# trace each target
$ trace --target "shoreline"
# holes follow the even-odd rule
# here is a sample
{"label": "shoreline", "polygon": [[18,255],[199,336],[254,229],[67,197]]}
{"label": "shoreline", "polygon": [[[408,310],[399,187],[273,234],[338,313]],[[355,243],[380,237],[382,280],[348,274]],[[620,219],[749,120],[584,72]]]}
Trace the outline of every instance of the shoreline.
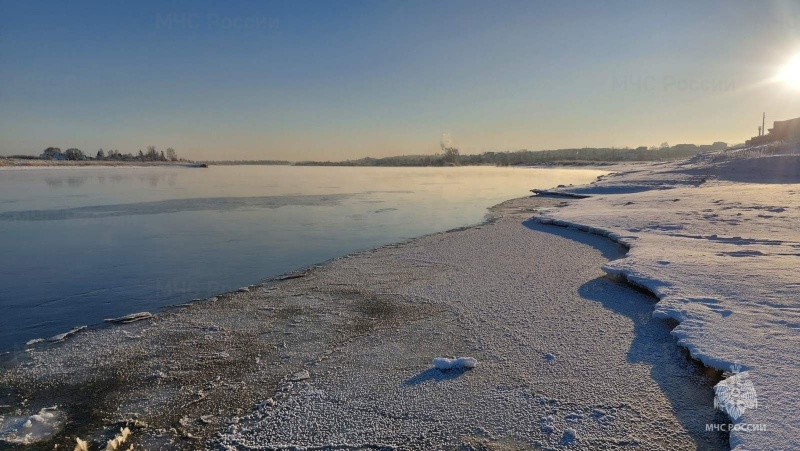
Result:
{"label": "shoreline", "polygon": [[40,160],[32,160],[0,159],[0,171],[15,170],[67,169],[86,168],[203,168],[208,167],[202,163],[180,162],[146,162],[124,161],[98,161],[94,160],[72,161]]}
{"label": "shoreline", "polygon": [[[380,174],[367,170],[316,171],[304,168],[222,168],[199,172],[176,169],[116,170],[62,170],[6,173],[7,192],[2,224],[4,230],[20,227],[19,237],[34,239],[42,232],[50,244],[48,253],[79,264],[82,253],[70,251],[73,240],[59,239],[65,228],[74,229],[93,259],[107,259],[95,245],[91,225],[98,222],[119,222],[132,230],[123,236],[120,229],[103,228],[103,235],[115,237],[100,247],[155,257],[166,247],[172,248],[174,264],[132,265],[131,272],[146,274],[131,289],[106,293],[94,291],[81,296],[72,308],[66,299],[83,291],[56,274],[49,290],[49,296],[73,313],[57,316],[52,309],[9,310],[0,352],[19,347],[30,339],[51,337],[74,326],[99,324],[106,318],[142,311],[234,289],[292,269],[349,252],[436,231],[481,221],[490,205],[526,193],[529,182],[549,186],[564,182],[587,183],[606,171],[537,169],[515,170],[499,168],[463,168],[451,177],[448,170],[425,170],[388,169],[387,176],[364,183],[350,177],[351,172],[367,178]],[[271,227],[272,217],[282,220],[298,204],[314,206],[300,214],[309,215],[339,203],[348,207],[331,210],[332,217],[312,218],[329,233],[312,235],[316,244],[284,241],[304,235],[308,225]],[[161,230],[160,225],[169,222],[179,223],[195,214],[230,224],[231,219],[243,218],[244,223],[224,226],[227,234],[238,228],[251,235],[246,238],[231,236],[228,241],[207,221],[185,223],[183,231],[192,230],[201,234],[184,233],[169,241],[166,237],[179,231],[170,227]],[[87,287],[99,288],[120,287],[134,279],[118,271],[106,276],[81,276]],[[216,259],[225,259],[219,269],[242,268],[204,278],[194,277],[186,270],[215,271]],[[67,208],[25,210],[32,196]],[[299,252],[281,260],[270,257],[271,249],[291,247]],[[311,177],[309,187],[273,188],[272,176],[282,180],[277,184],[294,185],[305,177]],[[412,214],[371,206],[378,201],[392,203],[400,210],[406,209]],[[407,191],[402,180],[406,174],[423,183]],[[17,293],[17,287],[33,287],[31,282],[11,280],[8,288]],[[256,194],[242,184],[250,178],[258,185]],[[343,228],[325,224],[332,220],[348,222]],[[434,209],[422,193],[432,192],[430,201],[443,207]],[[413,215],[426,211],[426,221],[415,221]],[[267,233],[281,235],[281,240],[263,240]],[[147,237],[140,247],[133,243],[133,236]],[[237,186],[214,188],[210,186],[230,181]],[[387,193],[374,192],[372,185],[386,187]],[[120,292],[131,302],[114,302]],[[181,255],[192,260],[181,270]],[[362,240],[354,230],[363,230],[369,241]],[[149,213],[180,212],[172,217]],[[91,308],[92,301],[104,304],[102,309]],[[140,195],[148,192],[145,202],[135,202]],[[90,219],[85,228],[75,219]],[[428,184],[426,180],[444,183],[441,195],[439,184]],[[328,176],[336,183],[317,183]],[[220,217],[214,210],[232,210]],[[138,172],[151,174],[148,178],[138,178]],[[28,255],[24,247],[13,252]],[[454,186],[464,182],[465,192]],[[261,192],[278,196],[252,196]],[[227,254],[234,248],[243,255]],[[156,226],[155,235],[144,232]],[[488,183],[487,190],[480,189],[481,183]],[[259,228],[265,229],[263,234],[254,235]],[[15,328],[17,318],[24,323]],[[263,214],[264,220],[253,220]]]}
{"label": "shoreline", "polygon": [[578,208],[568,208],[537,218],[539,222],[604,236],[631,249],[626,259],[611,261],[602,270],[654,295],[658,300],[652,316],[676,322],[672,334],[692,358],[725,374],[718,387],[747,383],[748,400],[739,411],[723,405],[719,408],[730,415],[730,446],[734,449],[777,449],[800,446],[800,427],[787,419],[797,415],[797,405],[785,398],[800,377],[798,286],[793,271],[800,241],[795,225],[798,218],[794,197],[800,184],[797,169],[800,159],[796,153],[753,155],[745,151],[702,155],[686,161],[608,175],[594,184],[581,187],[564,187],[554,191],[568,195],[587,196]]}
{"label": "shoreline", "polygon": [[[321,300],[314,295],[321,287],[308,283],[320,273],[326,273],[353,260],[376,258],[381,255],[453,238],[461,234],[479,233],[489,239],[500,224],[522,223],[542,208],[553,209],[564,205],[563,199],[521,198],[505,202],[491,209],[492,216],[483,223],[416,238],[407,241],[337,258],[320,265],[312,265],[307,271],[291,273],[300,276],[275,280],[249,287],[246,291],[222,294],[206,301],[200,301],[173,312],[161,312],[153,318],[126,325],[86,331],[61,344],[34,348],[30,354],[33,369],[12,369],[1,375],[5,382],[31,394],[38,392],[42,406],[54,400],[47,393],[59,386],[60,405],[69,406],[64,408],[68,418],[75,414],[75,406],[92,411],[115,411],[108,398],[114,399],[118,409],[148,385],[164,386],[172,400],[148,413],[146,408],[133,417],[120,410],[100,422],[78,421],[64,429],[56,442],[69,446],[65,436],[97,436],[97,429],[105,430],[106,435],[114,431],[109,425],[149,423],[133,430],[135,443],[164,444],[190,448],[208,440],[236,440],[235,435],[219,435],[224,429],[224,422],[231,418],[237,421],[257,421],[252,418],[245,419],[247,407],[267,400],[279,404],[275,397],[284,396],[289,400],[302,395],[294,388],[304,383],[287,381],[287,376],[308,366],[309,362],[322,365],[338,353],[357,352],[349,357],[351,362],[357,359],[358,350],[373,345],[370,338],[437,318],[454,306],[424,300],[428,296],[405,298],[400,302],[392,295],[388,300],[365,281],[343,280],[343,289],[335,289]],[[245,314],[243,309],[257,316],[267,315],[273,321],[288,321],[280,330],[267,332],[274,344],[269,348],[254,345],[250,340],[263,340],[262,334],[225,338],[221,344],[216,342],[215,335],[239,334],[240,324],[223,325],[219,323]],[[239,404],[237,408],[229,409],[226,414],[210,416],[199,415],[184,422],[184,414],[207,402],[207,398],[233,380],[239,382],[253,378],[245,387],[238,386],[238,394],[228,393],[216,402],[217,406]],[[159,352],[175,353],[187,339],[223,348],[215,353],[201,352],[191,347],[193,354],[173,357],[181,364],[171,370],[164,360],[148,352],[147,346],[137,345],[136,341],[148,341],[156,338]],[[416,280],[428,280],[430,268],[447,269],[423,258],[415,258],[400,267],[404,273],[415,274]],[[266,302],[296,284],[302,288],[289,299],[301,298],[300,305],[269,305],[253,310],[252,301]],[[89,392],[100,398],[80,401],[73,396],[86,392],[86,374],[80,370],[82,361],[91,361],[100,377],[91,377]],[[227,361],[231,360],[246,368],[231,374],[221,374],[216,365],[207,367],[205,361]],[[205,388],[208,384],[182,372],[179,368],[185,365],[199,368],[191,372],[202,378],[211,378],[213,388]],[[124,382],[107,383],[118,378],[114,373],[129,367],[136,376],[122,376]],[[319,308],[327,309],[321,324],[315,321],[310,313]],[[571,429],[557,423],[564,420],[550,419],[551,425],[539,425],[542,432],[548,428]],[[498,438],[493,436],[468,439],[494,443]],[[169,389],[180,380],[180,387],[196,387],[187,391]],[[296,335],[301,335],[298,346],[285,344]],[[153,412],[173,411],[180,406],[181,416]],[[67,380],[57,382],[47,375],[54,373]],[[269,370],[253,367],[270,360]],[[165,323],[171,323],[160,332],[150,331]],[[223,377],[221,385],[213,381],[213,374]],[[421,380],[420,386],[427,386],[438,381]],[[552,433],[539,432],[543,439],[552,438]],[[206,310],[205,315],[193,315],[192,310]],[[76,385],[67,381],[74,378],[85,381]],[[337,312],[330,303],[347,307]],[[263,406],[255,409],[262,413],[273,406]],[[145,359],[147,364],[133,363],[132,359]],[[573,426],[579,430],[585,421],[581,420]],[[310,350],[318,347],[325,350],[316,354]],[[373,265],[369,275],[382,265]],[[311,370],[315,381],[319,370]],[[535,232],[525,229],[520,236]],[[35,405],[37,396],[32,396],[31,404]],[[469,373],[457,381],[468,380]],[[454,437],[439,437],[446,442]],[[426,447],[424,440],[415,446]],[[320,331],[307,324],[313,322]],[[560,434],[553,443],[558,446]],[[707,379],[706,384],[714,384],[713,380]],[[409,338],[407,330],[401,337]],[[391,282],[385,281],[377,285],[382,286]],[[671,347],[679,349],[672,340]],[[328,371],[336,371],[335,364]],[[435,333],[431,337],[438,339],[439,335]],[[163,425],[155,428],[152,423]],[[91,358],[85,355],[87,348]],[[431,355],[423,359],[429,362]]]}
{"label": "shoreline", "polygon": [[536,168],[579,168],[602,169],[648,165],[654,163],[647,161],[570,161],[543,163],[522,164],[499,166],[495,164],[473,164],[449,166],[427,165],[388,165],[306,164],[301,162],[275,163],[246,163],[203,161],[195,163],[189,162],[150,162],[103,160],[86,160],[74,161],[60,160],[18,159],[4,158],[0,157],[0,170],[16,169],[75,168],[104,167],[122,167],[126,168],[145,167],[186,167],[195,168],[215,166],[283,166],[335,168],[339,167],[352,168],[413,168],[476,167]]}

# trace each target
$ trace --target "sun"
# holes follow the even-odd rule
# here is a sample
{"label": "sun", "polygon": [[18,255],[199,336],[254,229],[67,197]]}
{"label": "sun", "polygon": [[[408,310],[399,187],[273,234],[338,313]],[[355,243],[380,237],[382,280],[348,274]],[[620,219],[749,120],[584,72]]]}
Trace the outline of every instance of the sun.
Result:
{"label": "sun", "polygon": [[778,80],[795,89],[800,89],[800,54],[796,55],[783,66],[780,71],[777,78]]}

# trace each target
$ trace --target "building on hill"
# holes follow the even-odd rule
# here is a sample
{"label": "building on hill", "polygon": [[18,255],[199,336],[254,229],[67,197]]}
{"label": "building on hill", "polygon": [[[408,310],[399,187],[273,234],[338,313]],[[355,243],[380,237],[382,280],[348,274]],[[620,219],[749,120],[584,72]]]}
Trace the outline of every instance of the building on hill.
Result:
{"label": "building on hill", "polygon": [[752,138],[745,143],[748,145],[754,145],[765,144],[770,142],[781,141],[791,143],[800,142],[800,117],[788,120],[780,121],[775,121],[773,127],[768,129],[768,133],[758,136]]}
{"label": "building on hill", "polygon": [[40,154],[39,158],[41,159],[45,159],[62,161],[67,159],[65,154],[58,152],[60,153],[50,154],[44,153]]}
{"label": "building on hill", "polygon": [[777,139],[787,142],[800,142],[800,118],[793,119],[782,121],[775,121],[773,127],[769,129],[769,135],[775,135]]}

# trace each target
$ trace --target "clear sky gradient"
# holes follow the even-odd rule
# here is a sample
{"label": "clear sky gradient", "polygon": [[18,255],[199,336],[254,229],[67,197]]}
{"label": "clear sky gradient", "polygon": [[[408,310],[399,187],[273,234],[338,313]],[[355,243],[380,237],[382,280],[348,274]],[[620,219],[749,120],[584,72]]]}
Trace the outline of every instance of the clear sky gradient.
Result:
{"label": "clear sky gradient", "polygon": [[0,154],[38,154],[47,146],[78,147],[90,154],[101,148],[135,153],[149,145],[177,148],[179,155],[195,159],[337,159],[436,152],[442,133],[449,133],[462,153],[526,149],[704,143],[720,140],[736,144],[755,134],[765,110],[768,122],[800,116],[800,89],[769,81],[784,63],[800,51],[800,1],[759,2],[740,0],[647,2],[633,1],[421,2],[391,1],[251,2],[126,2],[0,1]]}

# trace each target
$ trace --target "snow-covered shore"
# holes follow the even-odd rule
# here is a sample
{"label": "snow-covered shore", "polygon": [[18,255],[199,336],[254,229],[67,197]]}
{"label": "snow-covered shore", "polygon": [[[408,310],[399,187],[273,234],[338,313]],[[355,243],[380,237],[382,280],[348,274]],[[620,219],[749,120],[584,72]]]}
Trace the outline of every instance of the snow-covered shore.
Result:
{"label": "snow-covered shore", "polygon": [[731,372],[738,363],[751,382],[739,400],[737,427],[730,434],[733,449],[800,449],[800,404],[796,395],[800,378],[800,204],[800,156],[795,148],[788,147],[766,150],[780,155],[762,155],[760,148],[698,156],[690,161],[654,165],[615,173],[590,186],[563,188],[558,191],[591,196],[538,218],[541,223],[569,226],[610,237],[631,248],[626,258],[611,262],[603,268],[655,293],[659,299],[654,315],[677,320],[680,324],[671,332],[692,355],[710,367]]}
{"label": "snow-covered shore", "polygon": [[[632,446],[648,449],[725,449],[728,435],[703,428],[725,419],[712,405],[712,387],[717,378],[683,353],[670,335],[672,321],[652,317],[652,298],[603,276],[601,266],[624,255],[624,249],[603,238],[563,228],[539,225],[528,219],[542,209],[559,209],[567,205],[559,199],[527,198],[507,202],[495,209],[496,220],[482,225],[434,235],[345,257],[288,277],[195,303],[133,323],[85,331],[57,345],[38,344],[0,375],[0,384],[14,393],[0,391],[7,439],[26,441],[25,423],[43,410],[59,422],[36,429],[57,434],[48,445],[74,446],[76,436],[100,446],[126,425],[133,429],[129,440],[139,448],[182,448],[379,447],[383,445],[405,449],[539,447],[581,449]],[[433,357],[469,357],[463,367],[444,371],[432,367]]]}
{"label": "snow-covered shore", "polygon": [[[765,155],[749,150],[700,156],[689,161],[625,167],[591,185],[556,189],[572,198],[540,196],[509,201],[495,208],[492,222],[347,256],[296,274],[113,327],[80,331],[59,344],[37,343],[0,375],[0,436],[19,443],[37,440],[69,447],[77,436],[99,445],[129,425],[131,442],[142,448],[233,449],[397,447],[403,449],[536,447],[584,449],[631,446],[643,449],[725,449],[800,449],[796,384],[800,378],[800,229],[800,155]],[[740,372],[721,382],[725,412],[715,409],[713,385],[721,376],[688,358],[679,345],[709,367]],[[660,302],[604,276],[601,269],[655,294]],[[727,431],[729,415],[742,430]]]}

